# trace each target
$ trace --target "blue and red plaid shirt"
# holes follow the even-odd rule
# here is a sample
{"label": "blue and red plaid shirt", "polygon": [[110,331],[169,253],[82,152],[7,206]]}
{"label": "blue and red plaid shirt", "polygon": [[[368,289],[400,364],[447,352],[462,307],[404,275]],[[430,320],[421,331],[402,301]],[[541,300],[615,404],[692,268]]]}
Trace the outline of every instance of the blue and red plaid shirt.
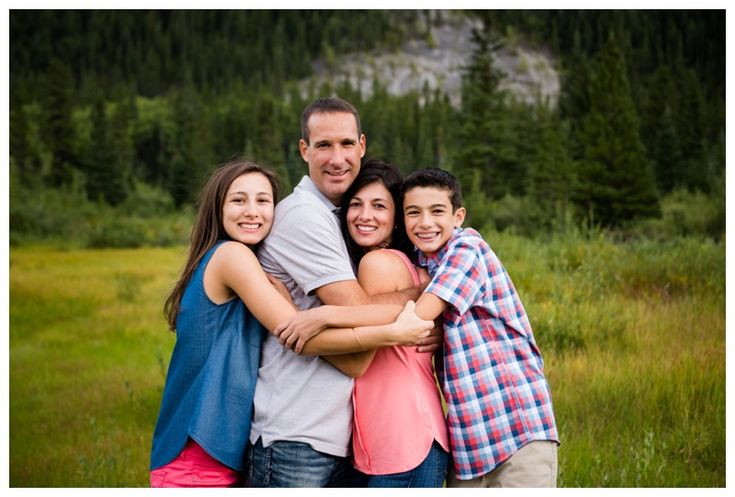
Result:
{"label": "blue and red plaid shirt", "polygon": [[430,258],[418,251],[418,263],[427,268],[432,280],[426,290],[449,304],[444,313],[444,358],[436,366],[448,407],[448,427],[457,477],[463,480],[477,478],[491,471],[532,440],[558,440],[549,387],[543,373],[543,360],[534,339],[528,318],[512,282],[505,269],[486,241],[474,230],[457,228],[445,246]]}

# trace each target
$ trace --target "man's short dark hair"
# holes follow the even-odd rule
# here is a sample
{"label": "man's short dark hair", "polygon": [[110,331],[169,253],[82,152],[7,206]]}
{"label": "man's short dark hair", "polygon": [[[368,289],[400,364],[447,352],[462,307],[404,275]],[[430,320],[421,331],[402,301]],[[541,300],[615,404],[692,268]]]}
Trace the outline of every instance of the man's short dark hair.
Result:
{"label": "man's short dark hair", "polygon": [[309,134],[308,121],[312,114],[317,113],[336,113],[343,112],[350,113],[354,116],[356,123],[357,135],[358,139],[362,134],[359,113],[353,105],[344,99],[336,97],[317,99],[304,109],[301,118],[301,138],[309,145]]}
{"label": "man's short dark hair", "polygon": [[419,187],[432,187],[440,189],[447,190],[449,193],[453,211],[455,211],[462,206],[462,199],[461,186],[457,178],[451,173],[445,170],[431,167],[417,170],[407,176],[404,180],[402,187],[402,197],[408,190]]}

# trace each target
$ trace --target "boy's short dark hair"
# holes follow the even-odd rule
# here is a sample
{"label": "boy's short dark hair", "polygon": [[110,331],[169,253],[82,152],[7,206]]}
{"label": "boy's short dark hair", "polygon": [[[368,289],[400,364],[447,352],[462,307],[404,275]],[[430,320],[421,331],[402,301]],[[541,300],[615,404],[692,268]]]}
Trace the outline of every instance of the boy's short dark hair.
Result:
{"label": "boy's short dark hair", "polygon": [[401,191],[403,197],[408,190],[418,187],[432,187],[449,191],[452,207],[454,211],[462,206],[462,199],[461,186],[458,180],[452,173],[438,168],[430,167],[415,171],[406,177],[404,180]]}
{"label": "boy's short dark hair", "polygon": [[308,121],[312,114],[319,113],[336,113],[341,112],[350,113],[355,117],[358,139],[362,133],[359,113],[351,103],[339,97],[330,97],[315,100],[303,110],[301,118],[301,130],[302,138],[308,145],[310,136]]}

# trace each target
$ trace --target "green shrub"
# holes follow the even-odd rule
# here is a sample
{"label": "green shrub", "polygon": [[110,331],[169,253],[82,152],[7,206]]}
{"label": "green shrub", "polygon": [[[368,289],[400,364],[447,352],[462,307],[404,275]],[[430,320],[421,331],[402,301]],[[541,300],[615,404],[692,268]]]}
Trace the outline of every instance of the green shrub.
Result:
{"label": "green shrub", "polygon": [[643,220],[630,227],[629,232],[636,236],[658,239],[668,239],[678,236],[707,236],[718,240],[724,238],[725,230],[725,205],[724,198],[699,192],[692,192],[683,189],[673,191],[661,199],[661,218]]}
{"label": "green shrub", "polygon": [[187,243],[192,221],[192,211],[188,207],[177,212],[173,207],[173,202],[169,194],[158,189],[139,182],[123,204],[113,208],[105,203],[89,201],[81,190],[72,187],[59,189],[31,189],[15,183],[11,189],[10,213],[10,246],[41,244],[64,248],[133,248],[147,246],[167,246]]}

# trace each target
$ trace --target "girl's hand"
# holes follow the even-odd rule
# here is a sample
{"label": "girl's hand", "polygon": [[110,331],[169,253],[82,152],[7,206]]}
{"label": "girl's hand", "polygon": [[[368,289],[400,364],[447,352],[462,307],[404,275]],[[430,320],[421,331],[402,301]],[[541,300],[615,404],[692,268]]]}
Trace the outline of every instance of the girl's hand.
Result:
{"label": "girl's hand", "polygon": [[433,321],[424,320],[418,317],[415,312],[415,302],[408,301],[394,323],[396,335],[396,339],[399,344],[409,345],[413,345],[418,343],[429,335],[431,330],[434,326]]}
{"label": "girl's hand", "polygon": [[306,342],[313,337],[326,328],[327,323],[322,317],[323,307],[318,307],[295,313],[292,317],[281,323],[274,329],[273,333],[278,339],[281,344],[287,348],[291,349],[298,354],[302,349]]}

